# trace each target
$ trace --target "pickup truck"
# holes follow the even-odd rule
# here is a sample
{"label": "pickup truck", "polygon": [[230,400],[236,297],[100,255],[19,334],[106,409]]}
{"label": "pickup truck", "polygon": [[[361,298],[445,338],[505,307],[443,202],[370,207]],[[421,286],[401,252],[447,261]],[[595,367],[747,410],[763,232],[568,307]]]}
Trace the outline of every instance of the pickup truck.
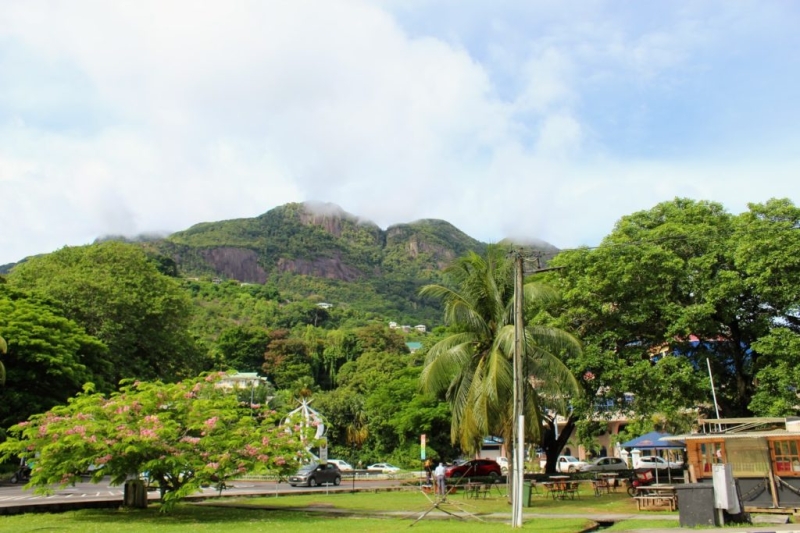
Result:
{"label": "pickup truck", "polygon": [[[556,471],[562,473],[570,473],[580,471],[583,467],[587,466],[587,463],[571,456],[565,456],[563,455],[558,457],[556,464]],[[540,466],[543,471],[546,466],[546,458],[540,460]]]}

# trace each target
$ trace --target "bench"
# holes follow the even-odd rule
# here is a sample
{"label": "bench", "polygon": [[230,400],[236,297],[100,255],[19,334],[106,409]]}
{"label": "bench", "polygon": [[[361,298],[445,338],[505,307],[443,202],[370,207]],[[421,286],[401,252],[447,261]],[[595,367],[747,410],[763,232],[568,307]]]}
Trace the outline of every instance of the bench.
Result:
{"label": "bench", "polygon": [[646,494],[644,495],[633,496],[637,504],[637,510],[642,511],[640,510],[656,507],[668,506],[671,511],[675,511],[677,508],[677,497],[673,494]]}
{"label": "bench", "polygon": [[604,492],[610,495],[612,486],[607,480],[602,479],[598,480],[593,480],[591,481],[593,489],[596,496],[600,496]]}

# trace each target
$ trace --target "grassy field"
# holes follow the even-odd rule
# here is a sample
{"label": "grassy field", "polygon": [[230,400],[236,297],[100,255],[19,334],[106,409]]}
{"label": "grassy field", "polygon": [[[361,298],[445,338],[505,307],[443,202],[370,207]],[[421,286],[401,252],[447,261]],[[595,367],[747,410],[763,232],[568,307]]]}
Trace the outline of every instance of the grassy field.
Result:
{"label": "grassy field", "polygon": [[[429,499],[419,491],[363,493],[326,493],[322,488],[319,493],[308,495],[207,500],[199,504],[183,503],[170,513],[162,514],[155,505],[144,511],[122,510],[87,510],[56,514],[34,514],[0,517],[0,531],[108,532],[135,533],[154,531],[165,533],[190,531],[194,533],[213,532],[306,532],[317,529],[322,533],[343,533],[408,531],[411,523],[432,505]],[[525,517],[523,529],[546,533],[576,533],[592,526],[591,515],[620,513],[637,515],[637,519],[620,522],[612,529],[619,530],[678,527],[678,519],[656,519],[660,512],[638,513],[628,496],[621,493],[596,497],[592,494],[582,494],[575,500],[556,501],[540,495],[533,497],[532,506],[524,508],[525,514],[550,515]],[[444,508],[453,512],[467,511],[488,521],[427,518],[415,524],[410,531],[425,532],[431,531],[460,533],[508,531],[511,507],[505,497],[493,493],[491,498],[475,500],[458,495],[450,496],[451,504]],[[346,516],[343,512],[366,513],[359,516]],[[366,516],[370,513],[382,513],[387,511],[391,514]],[[500,512],[500,519],[488,516]]]}

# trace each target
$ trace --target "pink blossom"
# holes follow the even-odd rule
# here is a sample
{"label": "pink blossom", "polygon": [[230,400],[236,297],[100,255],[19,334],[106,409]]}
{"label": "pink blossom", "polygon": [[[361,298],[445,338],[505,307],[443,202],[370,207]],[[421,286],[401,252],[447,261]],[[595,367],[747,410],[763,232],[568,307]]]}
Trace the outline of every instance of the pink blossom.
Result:
{"label": "pink blossom", "polygon": [[106,463],[112,459],[112,454],[108,454],[104,456],[99,458],[94,461],[98,464],[104,464]]}
{"label": "pink blossom", "polygon": [[17,424],[20,427],[24,427],[29,425],[31,423],[27,421],[24,421]]}
{"label": "pink blossom", "polygon": [[269,456],[265,455],[266,454],[261,454],[257,456],[257,460],[260,462],[266,462],[269,460]]}
{"label": "pink blossom", "polygon": [[181,442],[183,442],[195,445],[199,443],[201,439],[198,437],[185,436],[181,438]]}
{"label": "pink blossom", "polygon": [[244,454],[247,455],[251,457],[256,456],[259,452],[259,450],[249,444],[247,444],[244,449]]}
{"label": "pink blossom", "polygon": [[207,463],[206,468],[210,469],[215,470],[219,468],[219,463],[215,462],[209,462],[211,463]]}
{"label": "pink blossom", "polygon": [[262,445],[265,446],[269,446],[270,442],[270,441],[269,437],[265,437],[267,436],[263,437],[262,438]]}
{"label": "pink blossom", "polygon": [[156,438],[157,435],[153,429],[146,428],[142,428],[141,430],[140,428],[140,436],[144,438]]}
{"label": "pink blossom", "polygon": [[275,463],[278,465],[283,465],[287,462],[286,461],[282,456],[280,457],[275,458]]}
{"label": "pink blossom", "polygon": [[212,429],[215,427],[218,420],[218,417],[215,416],[205,421],[204,424],[208,429]]}

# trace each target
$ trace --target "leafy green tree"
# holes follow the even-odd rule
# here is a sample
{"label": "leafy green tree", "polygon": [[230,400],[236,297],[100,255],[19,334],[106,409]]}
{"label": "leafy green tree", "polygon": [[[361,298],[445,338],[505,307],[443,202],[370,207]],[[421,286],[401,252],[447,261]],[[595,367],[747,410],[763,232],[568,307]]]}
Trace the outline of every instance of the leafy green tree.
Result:
{"label": "leafy green tree", "polygon": [[[800,323],[797,317],[800,270],[800,211],[787,200],[772,200],[763,205],[751,204],[748,212],[733,217],[718,203],[679,199],[622,218],[599,248],[563,252],[552,263],[562,268],[551,275],[551,281],[562,293],[564,301],[555,324],[575,332],[585,343],[583,355],[567,360],[588,393],[572,406],[584,415],[594,411],[597,403],[614,407],[610,410],[647,418],[657,413],[678,417],[683,409],[698,407],[714,412],[706,370],[706,359],[711,362],[722,416],[746,416],[758,386],[757,373],[781,359],[766,351],[779,346],[757,342],[782,325],[797,334]],[[761,401],[759,412],[774,412]]]}
{"label": "leafy green tree", "polygon": [[[444,394],[452,409],[451,439],[468,452],[479,451],[483,437],[490,435],[503,436],[509,443],[512,437],[514,320],[513,305],[514,283],[513,263],[509,260],[507,247],[491,246],[484,257],[471,253],[459,259],[445,271],[452,281],[452,286],[430,285],[423,288],[423,294],[443,300],[445,305],[445,321],[451,328],[451,334],[429,349],[420,380],[425,390],[435,394]],[[532,386],[526,388],[524,407],[527,439],[540,440],[542,402],[561,403],[569,397],[581,393],[576,380],[558,358],[563,354],[578,354],[581,347],[576,339],[563,331],[542,325],[533,325],[525,329],[523,361]],[[530,305],[542,305],[555,299],[555,292],[539,283],[527,283],[524,287],[525,300]]]}
{"label": "leafy green tree", "polygon": [[753,350],[763,354],[770,354],[769,363],[760,365],[755,374],[756,387],[749,406],[750,410],[757,416],[796,416],[798,412],[798,385],[800,385],[800,335],[789,328],[782,327],[775,329],[768,335],[753,343]]}
{"label": "leafy green tree", "polygon": [[[5,371],[5,367],[2,361],[0,361],[0,385],[4,385],[6,376]],[[0,355],[6,354],[7,350],[7,343],[4,338],[0,335]]]}
{"label": "leafy green tree", "polygon": [[91,465],[103,467],[92,472],[92,481],[97,482],[104,476],[111,476],[112,484],[120,484],[143,473],[158,483],[165,510],[205,485],[222,484],[232,477],[248,472],[286,475],[297,468],[298,461],[308,456],[303,441],[309,438],[298,423],[288,427],[280,424],[276,413],[263,406],[243,404],[221,384],[224,374],[217,373],[173,384],[137,382],[124,385],[120,391],[108,397],[88,392],[75,397],[66,405],[53,408],[11,428],[11,437],[0,446],[0,458],[36,457],[30,484],[40,493],[51,492],[53,484],[63,486],[79,480]]}
{"label": "leafy green tree", "polygon": [[88,333],[103,341],[109,347],[109,360],[112,364],[112,374],[105,378],[114,383],[123,378],[132,377],[146,379],[159,378],[171,380],[184,375],[193,375],[206,364],[200,357],[188,332],[190,306],[177,281],[160,273],[139,246],[115,242],[79,247],[66,247],[54,253],[34,258],[14,268],[8,279],[9,285],[25,289],[50,300],[61,308],[66,316],[84,327]]}
{"label": "leafy green tree", "polygon": [[268,333],[264,330],[252,327],[237,326],[226,330],[221,334],[217,342],[217,347],[222,356],[222,364],[225,368],[245,372],[256,372],[261,370],[264,363],[264,354],[270,339]]}
{"label": "leafy green tree", "polygon": [[301,378],[311,376],[311,367],[305,343],[300,339],[292,337],[288,330],[283,329],[270,332],[270,340],[264,355],[263,371],[279,389],[288,388],[295,382]]}
{"label": "leafy green tree", "polygon": [[80,391],[86,381],[95,381],[102,384],[102,376],[109,373],[106,360],[107,349],[99,340],[86,334],[83,328],[60,314],[59,310],[23,292],[15,290],[5,285],[0,285],[0,328],[10,341],[2,344],[6,351],[6,384],[0,390],[0,427],[5,428],[22,420],[35,413],[43,411],[66,401],[68,397]]}

